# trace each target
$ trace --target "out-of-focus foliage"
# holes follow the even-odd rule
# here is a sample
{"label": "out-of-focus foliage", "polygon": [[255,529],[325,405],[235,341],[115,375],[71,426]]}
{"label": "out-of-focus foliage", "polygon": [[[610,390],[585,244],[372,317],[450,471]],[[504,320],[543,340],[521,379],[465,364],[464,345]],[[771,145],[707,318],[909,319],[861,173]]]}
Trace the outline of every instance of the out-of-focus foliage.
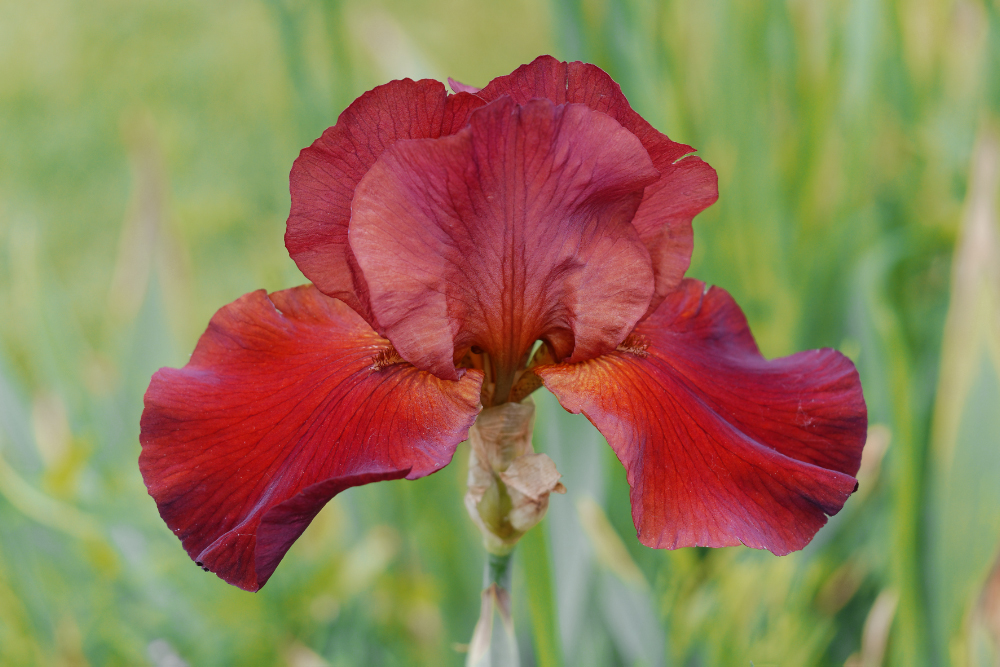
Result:
{"label": "out-of-focus foliage", "polygon": [[303,282],[282,246],[290,162],[359,93],[390,78],[429,76],[482,84],[543,52],[595,62],[611,72],[638,111],[671,137],[691,145],[720,172],[720,202],[698,218],[692,275],[727,288],[743,304],[765,355],[776,356],[819,345],[840,348],[859,364],[873,426],[856,496],[805,551],[782,558],[744,549],[652,551],[635,541],[623,469],[586,420],[563,414],[549,394],[540,394],[537,448],[555,458],[570,493],[553,499],[544,526],[522,545],[514,589],[516,619],[526,665],[994,665],[1000,636],[1000,232],[996,215],[1000,145],[1000,5],[996,0],[681,0],[421,1],[38,0],[0,4],[0,664],[460,665],[478,608],[482,553],[461,502],[466,450],[460,447],[455,464],[423,481],[380,484],[346,492],[322,512],[260,594],[243,593],[195,567],[157,516],[136,468],[141,397],[155,368],[182,365],[214,310],[253,288],[281,289]]}

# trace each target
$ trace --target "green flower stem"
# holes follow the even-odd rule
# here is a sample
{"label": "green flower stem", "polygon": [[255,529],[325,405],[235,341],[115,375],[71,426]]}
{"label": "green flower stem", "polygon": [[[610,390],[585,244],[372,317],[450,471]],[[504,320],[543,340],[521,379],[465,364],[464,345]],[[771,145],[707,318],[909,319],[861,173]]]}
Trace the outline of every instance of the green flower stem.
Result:
{"label": "green flower stem", "polygon": [[484,574],[484,588],[488,588],[492,584],[496,584],[507,591],[511,591],[511,583],[513,555],[513,551],[505,555],[487,554],[487,559]]}
{"label": "green flower stem", "polygon": [[510,590],[512,558],[510,554],[502,555],[489,554],[487,560],[484,573],[484,589],[481,594],[480,617],[476,625],[466,658],[466,667],[519,667],[519,653],[512,620]]}

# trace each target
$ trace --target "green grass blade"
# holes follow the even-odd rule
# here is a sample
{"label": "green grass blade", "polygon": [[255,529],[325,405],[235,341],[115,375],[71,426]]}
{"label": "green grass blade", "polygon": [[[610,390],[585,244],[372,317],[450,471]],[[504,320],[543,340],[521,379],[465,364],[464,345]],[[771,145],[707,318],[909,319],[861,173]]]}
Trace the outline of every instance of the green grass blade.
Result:
{"label": "green grass blade", "polygon": [[563,664],[561,646],[558,635],[558,625],[554,594],[554,585],[545,529],[545,522],[529,532],[522,539],[519,548],[523,560],[528,600],[536,658],[538,667],[559,667]]}

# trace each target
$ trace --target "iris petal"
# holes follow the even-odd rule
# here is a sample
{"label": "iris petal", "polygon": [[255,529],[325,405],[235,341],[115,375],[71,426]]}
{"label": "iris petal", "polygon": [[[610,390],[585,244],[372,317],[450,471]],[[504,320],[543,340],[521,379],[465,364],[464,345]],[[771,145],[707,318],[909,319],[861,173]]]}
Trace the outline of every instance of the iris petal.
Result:
{"label": "iris petal", "polygon": [[520,106],[504,98],[474,112],[466,129],[442,139],[398,142],[384,153],[356,189],[349,240],[370,288],[372,310],[402,358],[443,378],[456,378],[453,355],[475,344],[487,352],[503,373],[519,367],[536,339],[548,340],[559,358],[582,359],[614,349],[647,309],[653,285],[648,255],[630,222],[645,187],[658,176],[640,142],[611,118],[580,105],[556,105],[542,98]]}
{"label": "iris petal", "polygon": [[561,62],[549,56],[541,56],[531,63],[522,66],[509,75],[498,77],[476,94],[489,102],[506,95],[521,105],[534,98],[546,98],[557,104],[580,103],[610,116],[641,140],[661,178],[647,188],[633,222],[651,257],[655,279],[655,292],[648,311],[652,312],[665,296],[679,284],[690,263],[693,241],[692,218],[718,199],[717,177],[713,168],[692,154],[692,147],[671,140],[654,128],[631,108],[617,83],[598,66],[577,62]]}
{"label": "iris petal", "polygon": [[140,470],[163,519],[181,540],[190,557],[228,582],[255,591],[265,583],[287,550],[328,500],[346,488],[379,480],[427,476],[447,464],[477,415],[482,374],[470,371],[460,382],[446,382],[397,359],[386,342],[346,305],[307,286],[266,295],[262,290],[252,293],[221,309],[214,317],[185,368],[159,370],[148,387],[142,416]]}
{"label": "iris petal", "polygon": [[285,238],[286,247],[302,273],[327,295],[341,299],[361,314],[377,329],[369,308],[367,287],[348,244],[348,225],[354,188],[383,151],[398,140],[437,137],[454,133],[466,125],[470,113],[484,103],[479,98],[463,93],[449,96],[441,82],[430,80],[413,81],[406,79],[381,85],[359,97],[342,113],[335,126],[329,128],[310,146],[302,151],[293,165],[290,176],[291,206]]}
{"label": "iris petal", "polygon": [[651,547],[722,546],[741,544],[782,554],[802,548],[853,492],[867,425],[866,409],[857,373],[849,359],[832,350],[814,350],[767,362],[759,352],[740,309],[725,291],[686,279],[616,352],[579,364],[541,367],[535,370],[568,411],[585,414],[607,438],[627,470],[635,522],[641,542]]}

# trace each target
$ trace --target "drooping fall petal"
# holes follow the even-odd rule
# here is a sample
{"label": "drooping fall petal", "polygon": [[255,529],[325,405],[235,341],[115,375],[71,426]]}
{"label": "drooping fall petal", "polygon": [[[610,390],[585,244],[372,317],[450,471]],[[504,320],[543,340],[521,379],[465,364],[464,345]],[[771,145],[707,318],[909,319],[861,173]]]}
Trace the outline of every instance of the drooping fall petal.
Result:
{"label": "drooping fall petal", "polygon": [[484,349],[503,372],[518,367],[536,339],[548,339],[559,358],[583,359],[614,349],[647,309],[653,286],[648,254],[630,223],[644,188],[658,177],[639,141],[610,117],[577,104],[558,106],[542,98],[519,106],[506,97],[472,113],[469,126],[453,136],[396,143],[383,154],[355,190],[349,240],[370,288],[372,311],[403,358],[444,378],[456,378],[453,355],[474,344]]}
{"label": "drooping fall petal", "polygon": [[140,470],[164,520],[180,539],[192,559],[230,583],[250,591],[262,587],[292,543],[329,499],[346,488],[379,480],[425,476],[447,464],[477,415],[482,374],[470,371],[458,382],[444,381],[397,359],[386,342],[345,304],[325,296],[310,285],[267,295],[264,291],[252,292],[218,311],[187,364],[183,369],[160,369],[147,390],[142,418]]}
{"label": "drooping fall petal", "polygon": [[356,185],[385,149],[397,141],[405,139],[437,137],[454,133],[466,124],[471,111],[483,105],[483,101],[469,94],[448,95],[442,83],[431,80],[414,81],[405,79],[379,86],[358,98],[341,114],[335,126],[329,128],[309,147],[303,150],[293,165],[290,176],[291,206],[285,237],[286,247],[299,268],[321,291],[344,301],[375,326],[368,308],[367,287],[359,272],[347,239],[351,203]]}
{"label": "drooping fall petal", "polygon": [[509,75],[494,79],[475,95],[489,102],[507,94],[521,105],[533,98],[546,98],[558,104],[579,103],[609,115],[638,137],[660,174],[658,181],[648,187],[633,222],[652,259],[656,290],[650,305],[650,312],[679,284],[690,263],[693,238],[691,224],[693,217],[718,199],[717,177],[714,169],[697,157],[691,155],[693,148],[673,141],[653,127],[631,108],[617,83],[598,66],[577,62],[561,62],[549,56],[540,56],[531,63],[522,66]]}
{"label": "drooping fall petal", "polygon": [[782,554],[802,548],[831,515],[837,513],[854,489],[866,432],[867,413],[854,364],[834,350],[816,350],[768,361],[759,353],[741,310],[723,289],[705,290],[703,283],[686,279],[616,352],[580,364],[546,366],[535,370],[568,411],[585,414],[607,438],[628,472],[634,520],[642,542],[651,547],[722,546],[741,544]]}

